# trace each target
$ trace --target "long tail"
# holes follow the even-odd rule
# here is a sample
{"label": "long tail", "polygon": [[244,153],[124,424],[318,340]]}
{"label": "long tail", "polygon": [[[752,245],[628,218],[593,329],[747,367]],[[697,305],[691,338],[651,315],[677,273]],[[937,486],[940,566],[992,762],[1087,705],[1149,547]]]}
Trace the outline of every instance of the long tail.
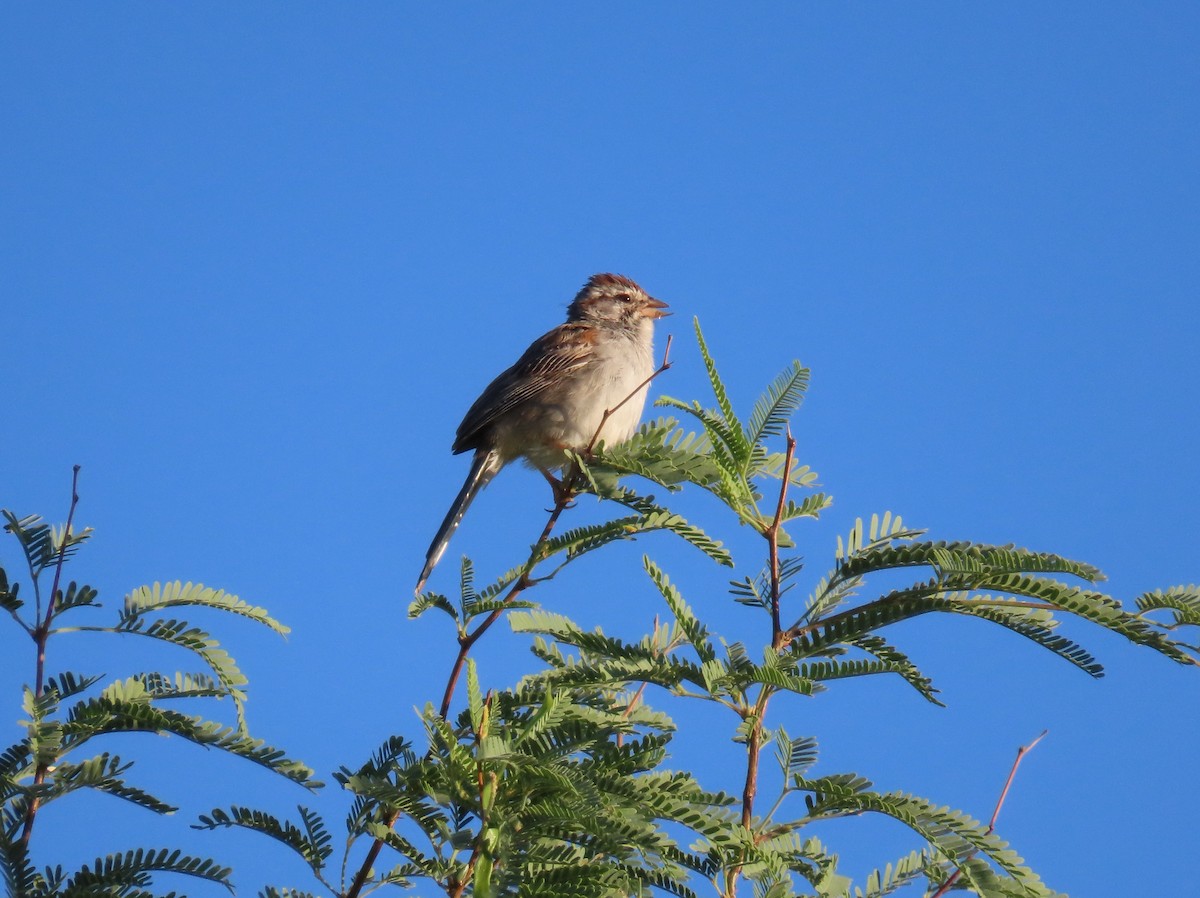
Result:
{"label": "long tail", "polygon": [[503,465],[496,450],[486,451],[480,449],[475,453],[471,469],[462,488],[453,503],[428,549],[425,563],[415,589],[416,594],[420,594],[427,580],[444,553],[450,540],[475,497],[499,471]]}

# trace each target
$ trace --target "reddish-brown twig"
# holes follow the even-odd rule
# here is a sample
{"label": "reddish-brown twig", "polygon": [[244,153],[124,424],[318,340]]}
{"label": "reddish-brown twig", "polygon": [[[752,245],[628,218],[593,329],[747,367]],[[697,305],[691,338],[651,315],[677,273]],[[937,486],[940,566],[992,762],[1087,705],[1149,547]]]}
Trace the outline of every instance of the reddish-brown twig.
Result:
{"label": "reddish-brown twig", "polygon": [[792,464],[796,445],[796,441],[788,426],[786,434],[786,447],[782,481],[775,514],[772,522],[764,534],[768,541],[771,584],[772,646],[778,652],[787,642],[781,625],[780,606],[782,591],[780,577],[779,548],[779,535],[784,514]]}
{"label": "reddish-brown twig", "polygon": [[[1012,785],[1019,766],[1024,758],[1047,734],[1049,730],[1045,730],[1028,744],[1019,748],[993,812],[986,832],[989,836],[994,832],[998,817]],[[930,898],[942,898],[953,886],[961,876],[962,866],[961,864]],[[963,859],[963,864],[972,859],[979,852],[976,850]]]}

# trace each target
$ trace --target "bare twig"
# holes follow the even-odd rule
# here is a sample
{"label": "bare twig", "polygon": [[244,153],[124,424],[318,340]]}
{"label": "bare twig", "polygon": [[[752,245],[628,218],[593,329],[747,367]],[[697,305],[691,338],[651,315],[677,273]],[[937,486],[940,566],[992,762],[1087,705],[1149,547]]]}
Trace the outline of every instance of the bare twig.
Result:
{"label": "bare twig", "polygon": [[[1018,769],[1023,759],[1047,734],[1049,730],[1044,730],[1028,744],[1019,748],[993,812],[986,833],[990,836],[994,831],[999,815],[1015,778]],[[977,850],[965,857],[962,863],[939,889],[929,898],[942,898],[954,885],[960,877],[963,865],[978,854]]]}

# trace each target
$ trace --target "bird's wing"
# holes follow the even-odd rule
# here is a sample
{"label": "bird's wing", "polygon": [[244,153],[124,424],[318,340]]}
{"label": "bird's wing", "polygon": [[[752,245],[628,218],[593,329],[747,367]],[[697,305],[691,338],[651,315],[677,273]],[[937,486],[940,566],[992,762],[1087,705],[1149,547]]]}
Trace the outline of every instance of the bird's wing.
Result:
{"label": "bird's wing", "polygon": [[458,429],[452,451],[456,453],[479,448],[482,435],[491,424],[523,404],[536,400],[566,377],[586,366],[591,358],[597,333],[594,327],[573,321],[557,327],[536,340],[524,353],[517,362],[493,380],[469,409]]}

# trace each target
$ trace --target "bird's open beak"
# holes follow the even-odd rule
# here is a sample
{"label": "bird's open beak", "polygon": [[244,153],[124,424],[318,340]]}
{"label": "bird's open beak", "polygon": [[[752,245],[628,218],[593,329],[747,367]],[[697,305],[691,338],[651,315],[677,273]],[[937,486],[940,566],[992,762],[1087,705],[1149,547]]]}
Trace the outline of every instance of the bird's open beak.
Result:
{"label": "bird's open beak", "polygon": [[648,318],[657,319],[668,316],[672,313],[663,310],[668,308],[668,304],[653,297],[649,297],[643,314]]}

